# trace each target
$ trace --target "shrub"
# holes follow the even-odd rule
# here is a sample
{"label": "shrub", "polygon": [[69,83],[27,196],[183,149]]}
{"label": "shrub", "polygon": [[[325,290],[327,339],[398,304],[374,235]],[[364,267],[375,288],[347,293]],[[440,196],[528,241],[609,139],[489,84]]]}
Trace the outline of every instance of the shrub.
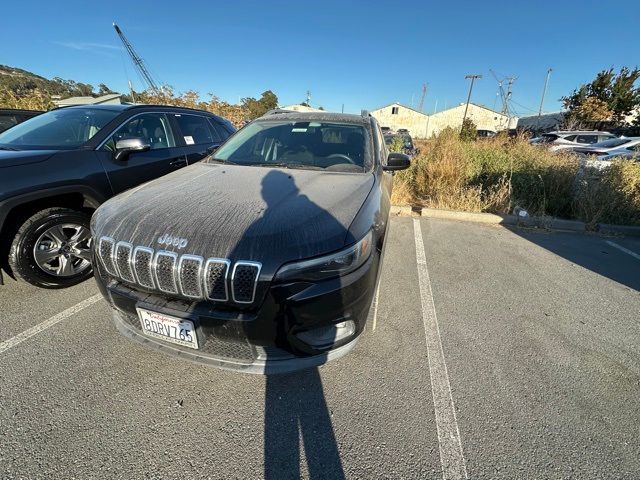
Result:
{"label": "shrub", "polygon": [[627,160],[616,161],[602,172],[581,168],[578,158],[571,154],[554,153],[530,144],[523,138],[498,137],[476,142],[463,141],[454,129],[449,129],[428,140],[416,142],[422,153],[415,157],[409,169],[396,175],[392,201],[397,204],[408,204],[428,207],[479,212],[510,213],[516,205],[524,208],[532,215],[548,215],[566,218],[578,218],[591,224],[600,223],[640,224],[640,163]]}

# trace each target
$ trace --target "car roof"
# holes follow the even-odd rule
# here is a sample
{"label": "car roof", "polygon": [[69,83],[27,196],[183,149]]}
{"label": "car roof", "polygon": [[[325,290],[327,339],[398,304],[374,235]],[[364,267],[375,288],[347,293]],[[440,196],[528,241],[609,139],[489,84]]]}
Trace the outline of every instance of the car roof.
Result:
{"label": "car roof", "polygon": [[61,107],[59,108],[70,109],[87,109],[106,110],[124,112],[122,111],[137,110],[142,110],[147,109],[152,110],[157,109],[181,111],[192,112],[200,114],[206,114],[217,117],[218,116],[212,113],[212,112],[184,107],[180,107],[167,105],[147,104],[101,104],[97,105],[76,105]]}
{"label": "car roof", "polygon": [[268,112],[254,121],[270,121],[279,120],[290,121],[309,122],[314,121],[344,123],[351,123],[365,125],[369,125],[371,120],[371,116],[367,114],[360,115],[339,113],[323,112],[299,112],[288,110],[280,110],[276,109]]}
{"label": "car roof", "polygon": [[552,131],[542,134],[545,135],[549,135],[553,134],[558,135],[585,134],[610,134],[612,133],[606,131],[588,130],[555,130],[557,131]]}

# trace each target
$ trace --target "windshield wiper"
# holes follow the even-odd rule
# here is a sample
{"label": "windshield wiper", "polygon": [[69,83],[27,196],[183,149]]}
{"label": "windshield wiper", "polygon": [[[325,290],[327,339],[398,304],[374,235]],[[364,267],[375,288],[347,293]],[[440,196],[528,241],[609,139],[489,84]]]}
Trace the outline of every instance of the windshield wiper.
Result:
{"label": "windshield wiper", "polygon": [[0,150],[14,151],[18,151],[18,149],[2,145],[0,145]]}
{"label": "windshield wiper", "polygon": [[303,169],[320,170],[324,170],[324,168],[311,165],[294,163],[287,163],[281,162],[283,163],[260,163],[252,164],[252,166],[265,167],[277,167],[291,169],[297,169],[295,168]]}
{"label": "windshield wiper", "polygon": [[221,159],[219,158],[211,157],[206,160],[209,162],[214,162],[224,164],[228,164],[239,165],[238,163],[228,160]]}

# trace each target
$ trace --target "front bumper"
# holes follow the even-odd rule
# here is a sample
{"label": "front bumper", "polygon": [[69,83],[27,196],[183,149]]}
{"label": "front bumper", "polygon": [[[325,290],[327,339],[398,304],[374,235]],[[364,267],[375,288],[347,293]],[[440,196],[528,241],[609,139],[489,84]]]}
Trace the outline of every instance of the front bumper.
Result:
{"label": "front bumper", "polygon": [[[122,334],[147,346],[185,359],[226,369],[259,374],[283,373],[317,366],[344,355],[352,350],[364,328],[375,289],[380,258],[379,252],[375,251],[362,267],[346,276],[315,283],[297,282],[270,286],[260,305],[250,309],[235,309],[208,302],[194,302],[139,291],[108,277],[101,269],[99,263],[96,269],[96,280],[102,293],[113,308],[113,317],[117,328]],[[200,348],[196,350],[147,336],[142,330],[136,311],[138,307],[177,317],[187,318],[194,322],[199,341]],[[350,334],[329,344],[318,346],[308,340],[317,332],[328,332],[334,325],[348,322],[353,328]]]}

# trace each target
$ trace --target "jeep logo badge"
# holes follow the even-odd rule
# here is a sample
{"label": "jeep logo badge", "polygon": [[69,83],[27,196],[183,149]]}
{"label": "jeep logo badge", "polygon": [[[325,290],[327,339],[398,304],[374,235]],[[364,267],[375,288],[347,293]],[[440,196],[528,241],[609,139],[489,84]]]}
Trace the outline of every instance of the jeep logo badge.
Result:
{"label": "jeep logo badge", "polygon": [[186,247],[188,240],[185,238],[180,238],[176,236],[172,236],[166,233],[164,235],[160,236],[157,240],[159,244],[168,246],[172,246],[176,247],[180,249]]}

